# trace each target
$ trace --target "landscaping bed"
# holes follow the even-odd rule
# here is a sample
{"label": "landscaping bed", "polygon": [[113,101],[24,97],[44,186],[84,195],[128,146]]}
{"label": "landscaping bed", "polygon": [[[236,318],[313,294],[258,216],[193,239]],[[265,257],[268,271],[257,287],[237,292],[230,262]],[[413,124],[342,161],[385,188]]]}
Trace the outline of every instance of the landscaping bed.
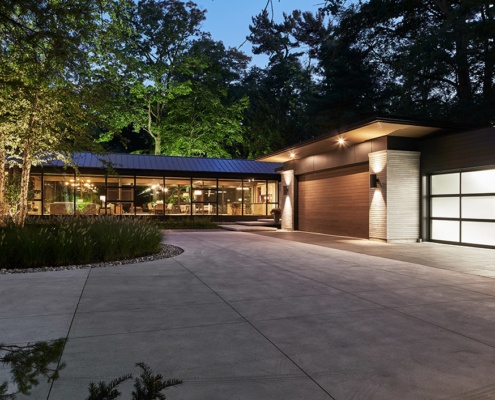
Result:
{"label": "landscaping bed", "polygon": [[65,218],[34,219],[21,228],[12,224],[0,229],[0,269],[7,270],[94,264],[134,259],[157,254],[163,251],[162,243],[163,235],[157,224],[145,220],[133,219],[124,219],[112,217],[86,218]]}

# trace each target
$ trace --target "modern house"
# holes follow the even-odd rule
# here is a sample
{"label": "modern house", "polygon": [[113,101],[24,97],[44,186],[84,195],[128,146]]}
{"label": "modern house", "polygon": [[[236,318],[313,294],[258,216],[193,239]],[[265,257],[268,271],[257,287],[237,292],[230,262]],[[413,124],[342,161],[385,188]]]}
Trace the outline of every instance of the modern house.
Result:
{"label": "modern house", "polygon": [[273,153],[256,160],[237,160],[118,154],[99,156],[87,153],[76,154],[75,160],[79,170],[64,167],[61,163],[53,163],[33,172],[33,197],[30,214],[117,214],[140,215],[209,215],[218,220],[246,219],[269,215],[274,207],[282,208],[282,228],[287,229],[396,242],[435,241],[449,243],[495,247],[495,127],[481,129],[392,118],[375,117]]}
{"label": "modern house", "polygon": [[373,118],[323,136],[275,152],[258,160],[283,163],[280,202],[282,213],[282,228],[346,236],[375,239],[390,242],[410,242],[423,240],[482,246],[495,246],[495,127],[473,129],[389,118]]}
{"label": "modern house", "polygon": [[32,171],[32,194],[30,201],[30,215],[116,214],[123,215],[170,215],[181,216],[208,215],[215,218],[220,215],[222,220],[228,220],[230,216],[237,219],[250,216],[267,216],[274,207],[278,207],[278,191],[280,176],[274,169],[281,167],[280,163],[268,163],[251,160],[243,160],[120,154],[97,155],[89,153],[78,153],[73,156],[77,169],[65,166],[62,162],[53,162]]}

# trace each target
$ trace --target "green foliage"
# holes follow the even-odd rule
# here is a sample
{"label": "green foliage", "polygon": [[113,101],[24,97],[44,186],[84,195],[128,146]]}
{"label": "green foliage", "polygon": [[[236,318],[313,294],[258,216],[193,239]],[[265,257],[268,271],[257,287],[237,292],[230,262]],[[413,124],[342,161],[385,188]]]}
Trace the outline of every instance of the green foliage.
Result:
{"label": "green foliage", "polygon": [[[88,124],[90,118],[87,105],[91,98],[89,89],[80,83],[90,70],[88,54],[94,51],[94,33],[99,25],[106,0],[99,0],[89,3],[83,0],[66,1],[52,0],[6,0],[0,7],[0,171],[4,170],[5,165],[22,167],[20,191],[15,222],[22,227],[27,213],[28,184],[31,167],[49,159],[69,160],[68,153],[82,147],[90,150],[92,142],[89,137]],[[3,199],[0,195],[0,219],[3,218]],[[0,182],[0,191],[3,191],[3,182]]]}
{"label": "green foliage", "polygon": [[[188,81],[177,82],[176,77],[188,67],[187,54],[193,40],[200,35],[200,25],[204,18],[205,12],[200,10],[195,3],[176,0],[140,0],[136,4],[128,3],[128,8],[125,12],[112,14],[110,24],[117,28],[113,30],[113,43],[106,43],[105,51],[100,53],[99,79],[104,82],[109,81],[115,92],[104,113],[111,131],[111,133],[131,125],[136,132],[145,131],[153,141],[155,154],[161,154],[162,132],[165,122],[168,102],[176,96],[183,96],[191,91]],[[107,135],[106,140],[110,139],[113,135]]]}
{"label": "green foliage", "polygon": [[186,156],[219,157],[230,158],[232,149],[243,141],[243,127],[241,123],[243,113],[249,104],[246,97],[229,106],[223,105],[222,98],[205,88],[198,86],[193,92],[185,96],[181,96],[170,102],[167,124],[164,129],[162,149],[164,154],[175,156]]}
{"label": "green foliage", "polygon": [[94,79],[110,89],[105,97],[108,101],[102,112],[109,130],[100,134],[100,141],[109,143],[119,136],[122,129],[131,129],[140,134],[146,133],[153,146],[147,149],[148,143],[142,143],[139,152],[186,156],[230,157],[235,154],[243,139],[242,116],[248,102],[246,98],[230,98],[229,91],[247,67],[248,57],[234,49],[225,49],[223,43],[214,41],[209,35],[201,30],[201,24],[205,17],[205,11],[200,10],[195,3],[175,0],[142,0],[120,13],[111,14],[109,24],[114,40],[105,44],[105,50],[101,52],[96,63],[100,65]]}
{"label": "green foliage", "polygon": [[161,234],[157,227],[145,220],[139,220],[114,217],[82,218],[70,217],[46,220],[36,220],[23,228],[10,224],[0,230],[0,268],[10,269],[17,268],[35,268],[45,266],[51,266],[83,264],[133,258],[156,253],[160,251]]}
{"label": "green foliage", "polygon": [[[141,369],[141,374],[134,379],[134,389],[132,392],[132,400],[165,400],[166,398],[163,392],[166,388],[176,386],[182,384],[182,380],[174,379],[165,380],[161,374],[155,374],[151,368],[146,363],[138,363],[135,365]],[[98,384],[90,383],[89,388],[89,395],[85,400],[113,400],[120,397],[121,393],[117,390],[117,386],[133,377],[130,373],[121,377],[115,379],[109,383],[99,382]]]}
{"label": "green foliage", "polygon": [[[48,382],[58,379],[59,375],[59,371],[65,367],[65,363],[59,363],[65,344],[64,338],[49,342],[38,342],[22,346],[18,345],[8,345],[0,344],[0,363],[9,366],[12,380],[16,385],[18,393],[29,395],[32,388],[39,384],[39,375],[47,378]],[[0,385],[0,398],[15,398],[15,396],[7,394],[8,383],[6,381]]]}
{"label": "green foliage", "polygon": [[160,229],[217,229],[218,225],[209,218],[207,217],[193,217],[195,218],[179,217],[175,218],[171,217],[158,221],[157,223]]}
{"label": "green foliage", "polygon": [[133,378],[131,374],[127,374],[117,378],[108,383],[101,381],[96,384],[96,383],[91,382],[88,387],[89,395],[85,400],[113,400],[121,396],[121,392],[117,388],[117,386],[126,381]]}

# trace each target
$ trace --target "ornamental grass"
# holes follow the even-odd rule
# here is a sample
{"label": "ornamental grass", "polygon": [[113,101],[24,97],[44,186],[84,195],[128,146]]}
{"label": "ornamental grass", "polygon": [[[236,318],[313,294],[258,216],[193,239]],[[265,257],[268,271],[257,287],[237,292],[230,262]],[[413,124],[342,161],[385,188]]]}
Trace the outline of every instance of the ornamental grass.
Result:
{"label": "ornamental grass", "polygon": [[21,228],[9,223],[5,228],[0,228],[0,269],[17,269],[36,268],[48,266],[77,265],[129,259],[158,253],[161,249],[162,234],[156,225],[146,220],[142,220],[113,217],[83,218],[71,217],[45,220],[40,219],[32,221]]}

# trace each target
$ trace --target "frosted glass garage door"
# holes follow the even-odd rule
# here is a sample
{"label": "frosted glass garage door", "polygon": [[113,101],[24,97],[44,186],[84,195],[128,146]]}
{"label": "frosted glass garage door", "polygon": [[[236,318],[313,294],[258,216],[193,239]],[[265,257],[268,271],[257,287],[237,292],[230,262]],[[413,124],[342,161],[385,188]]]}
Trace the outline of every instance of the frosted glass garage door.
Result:
{"label": "frosted glass garage door", "polygon": [[437,241],[477,245],[495,247],[495,169],[432,175],[430,179],[430,240]]}

